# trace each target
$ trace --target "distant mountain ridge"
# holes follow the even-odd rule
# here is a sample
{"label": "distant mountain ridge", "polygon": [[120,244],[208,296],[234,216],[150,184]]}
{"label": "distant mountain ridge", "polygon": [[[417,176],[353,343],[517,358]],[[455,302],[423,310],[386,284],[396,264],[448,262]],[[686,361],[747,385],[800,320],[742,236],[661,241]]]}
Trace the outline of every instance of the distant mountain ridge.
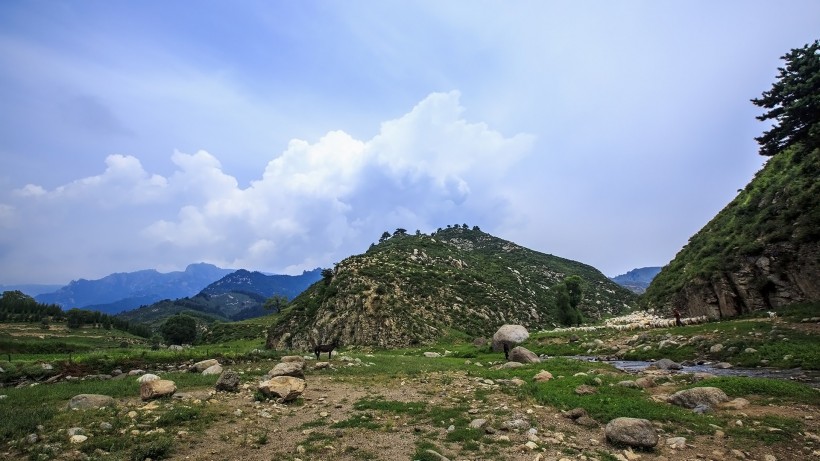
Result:
{"label": "distant mountain ridge", "polygon": [[256,271],[252,272],[242,269],[233,272],[210,284],[194,296],[175,299],[167,299],[144,305],[138,308],[120,313],[117,317],[133,322],[142,323],[155,328],[160,325],[169,317],[183,312],[198,318],[206,324],[216,321],[229,322],[262,316],[272,313],[263,307],[266,300],[275,295],[285,296],[289,300],[298,295],[313,283],[321,279],[321,267],[310,271],[305,271],[300,275],[267,275]]}
{"label": "distant mountain ridge", "polygon": [[661,271],[662,267],[645,267],[631,270],[626,273],[610,278],[614,282],[638,294],[644,293],[656,275]]}
{"label": "distant mountain ridge", "polygon": [[213,282],[233,272],[233,269],[223,269],[211,264],[199,263],[190,265],[183,271],[161,273],[153,269],[124,273],[114,273],[97,280],[80,279],[72,282],[56,291],[35,296],[38,302],[48,304],[57,304],[64,308],[90,308],[112,314],[164,299],[176,299],[194,295]]}
{"label": "distant mountain ridge", "polygon": [[257,271],[252,272],[244,269],[240,269],[212,283],[200,292],[212,296],[232,292],[246,292],[255,293],[268,298],[276,294],[285,296],[290,300],[299,294],[312,284],[321,278],[321,268],[317,268],[311,271],[305,271],[298,276],[273,274],[267,275]]}

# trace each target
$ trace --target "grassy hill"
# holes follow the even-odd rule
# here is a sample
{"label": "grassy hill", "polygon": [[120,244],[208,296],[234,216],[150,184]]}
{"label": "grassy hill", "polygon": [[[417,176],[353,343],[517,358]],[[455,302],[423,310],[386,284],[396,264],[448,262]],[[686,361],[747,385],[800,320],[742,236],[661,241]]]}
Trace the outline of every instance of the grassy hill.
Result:
{"label": "grassy hill", "polygon": [[270,345],[274,347],[306,347],[313,343],[339,339],[341,343],[393,347],[435,342],[452,335],[463,337],[489,336],[501,325],[507,323],[523,324],[531,329],[551,328],[557,320],[556,286],[573,274],[581,277],[584,296],[579,308],[587,318],[594,319],[627,311],[635,305],[636,295],[611,281],[599,271],[588,265],[528,249],[473,228],[453,227],[428,235],[396,234],[369,249],[365,254],[349,257],[336,266],[332,277],[316,283],[291,302],[271,330]]}
{"label": "grassy hill", "polygon": [[775,309],[799,301],[820,299],[820,168],[820,149],[805,149],[798,145],[773,156],[736,198],[691,239],[670,264],[664,267],[648,288],[643,299],[645,306],[668,310],[676,305],[692,315],[707,315],[713,318],[728,317],[759,309]]}

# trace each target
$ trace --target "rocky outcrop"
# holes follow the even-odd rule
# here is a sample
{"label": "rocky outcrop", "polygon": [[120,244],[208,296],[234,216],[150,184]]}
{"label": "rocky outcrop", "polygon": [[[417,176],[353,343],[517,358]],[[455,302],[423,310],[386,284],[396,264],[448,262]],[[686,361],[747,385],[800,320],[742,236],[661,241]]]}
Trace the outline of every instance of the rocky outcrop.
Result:
{"label": "rocky outcrop", "polygon": [[515,324],[530,328],[548,325],[556,321],[554,308],[555,286],[569,276],[576,275],[584,280],[585,292],[579,308],[586,318],[594,319],[623,313],[635,305],[637,296],[607,278],[591,266],[530,250],[482,232],[459,227],[439,231],[431,235],[420,234],[395,236],[370,247],[366,253],[349,257],[336,264],[331,276],[318,282],[293,300],[278,322],[269,331],[265,347],[280,350],[312,350],[315,345],[337,340],[343,346],[371,346],[383,348],[411,347],[435,344],[453,330],[484,337],[492,334],[500,325]]}
{"label": "rocky outcrop", "polygon": [[745,258],[735,271],[718,273],[709,280],[698,278],[686,284],[670,304],[680,306],[685,313],[692,316],[704,315],[710,318],[726,318],[753,311],[774,309],[800,301],[820,299],[820,243],[798,246],[784,242],[767,247],[761,256]]}

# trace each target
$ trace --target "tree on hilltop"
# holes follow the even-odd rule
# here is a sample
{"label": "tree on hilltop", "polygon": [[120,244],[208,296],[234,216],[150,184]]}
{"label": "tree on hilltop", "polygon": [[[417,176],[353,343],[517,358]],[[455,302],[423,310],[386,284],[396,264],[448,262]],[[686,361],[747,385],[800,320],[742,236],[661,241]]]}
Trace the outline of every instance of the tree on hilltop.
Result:
{"label": "tree on hilltop", "polygon": [[820,41],[816,40],[812,44],[808,44],[801,48],[793,49],[781,58],[786,62],[785,67],[778,68],[779,72],[777,80],[769,91],[765,91],[760,98],[752,99],[752,103],[769,111],[755,118],[761,121],[775,120],[774,126],[755,139],[760,145],[760,155],[770,156],[801,142],[808,152],[820,146]]}

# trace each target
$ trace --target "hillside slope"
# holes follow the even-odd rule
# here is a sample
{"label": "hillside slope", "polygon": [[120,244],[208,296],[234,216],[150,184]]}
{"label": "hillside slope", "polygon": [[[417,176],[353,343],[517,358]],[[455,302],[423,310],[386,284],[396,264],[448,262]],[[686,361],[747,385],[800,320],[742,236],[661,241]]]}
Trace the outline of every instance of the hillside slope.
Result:
{"label": "hillside slope", "polygon": [[570,275],[579,275],[583,280],[584,297],[579,307],[588,319],[628,311],[635,303],[636,295],[614,283],[593,267],[577,262],[530,250],[474,229],[456,227],[442,230],[431,235],[396,235],[370,248],[365,254],[350,257],[337,264],[332,277],[316,283],[294,300],[271,329],[267,346],[277,348],[304,348],[318,342],[325,343],[337,339],[344,345],[369,345],[383,347],[398,347],[432,342],[454,333],[471,337],[491,335],[503,323],[522,324],[531,329],[552,327],[557,317],[554,286]]}
{"label": "hillside slope", "polygon": [[690,240],[669,265],[665,266],[646,291],[642,302],[648,307],[669,311],[676,306],[692,316],[706,315],[712,318],[724,318],[755,310],[774,309],[799,301],[820,299],[820,191],[820,148],[809,150],[796,146],[773,156],[739,195]]}

